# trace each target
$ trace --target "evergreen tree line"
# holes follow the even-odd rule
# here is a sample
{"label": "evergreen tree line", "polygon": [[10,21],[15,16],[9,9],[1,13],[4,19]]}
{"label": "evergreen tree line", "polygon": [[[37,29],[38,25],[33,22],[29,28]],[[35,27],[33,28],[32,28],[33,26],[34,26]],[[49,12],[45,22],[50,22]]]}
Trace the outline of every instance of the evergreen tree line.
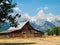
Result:
{"label": "evergreen tree line", "polygon": [[52,35],[53,36],[54,35],[59,36],[60,34],[60,26],[57,26],[52,29],[47,29],[46,31],[47,35]]}

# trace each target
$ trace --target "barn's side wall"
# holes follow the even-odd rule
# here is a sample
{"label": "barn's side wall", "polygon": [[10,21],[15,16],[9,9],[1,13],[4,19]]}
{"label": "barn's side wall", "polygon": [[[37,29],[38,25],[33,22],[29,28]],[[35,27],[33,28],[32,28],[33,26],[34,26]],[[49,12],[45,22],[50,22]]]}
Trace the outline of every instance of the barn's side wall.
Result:
{"label": "barn's side wall", "polygon": [[39,31],[36,30],[31,27],[29,23],[27,23],[19,30],[17,30],[13,32],[9,33],[9,37],[41,37],[45,34],[43,32]]}

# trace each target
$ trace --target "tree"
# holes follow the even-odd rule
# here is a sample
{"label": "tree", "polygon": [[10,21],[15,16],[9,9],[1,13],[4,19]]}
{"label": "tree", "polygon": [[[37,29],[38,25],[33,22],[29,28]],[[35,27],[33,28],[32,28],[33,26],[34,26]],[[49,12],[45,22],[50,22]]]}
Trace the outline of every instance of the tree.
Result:
{"label": "tree", "polygon": [[46,30],[47,34],[47,35],[51,35],[51,30],[49,29]]}
{"label": "tree", "polygon": [[47,35],[56,35],[56,36],[60,35],[60,26],[56,26],[51,30],[52,29],[47,29],[46,33],[47,31]]}
{"label": "tree", "polygon": [[58,36],[60,33],[60,27],[54,27],[53,30],[55,35]]}
{"label": "tree", "polygon": [[54,31],[52,29],[51,32],[50,32],[52,36],[54,35]]}
{"label": "tree", "polygon": [[1,33],[3,30],[0,30]]}
{"label": "tree", "polygon": [[58,27],[59,33],[60,36],[60,26]]}
{"label": "tree", "polygon": [[12,26],[17,27],[18,23],[16,20],[16,17],[20,17],[19,14],[14,15],[16,16],[9,15],[9,14],[14,12],[12,8],[14,8],[16,6],[16,2],[14,5],[12,2],[12,0],[0,0],[0,27],[3,26],[6,21],[8,21],[11,27]]}

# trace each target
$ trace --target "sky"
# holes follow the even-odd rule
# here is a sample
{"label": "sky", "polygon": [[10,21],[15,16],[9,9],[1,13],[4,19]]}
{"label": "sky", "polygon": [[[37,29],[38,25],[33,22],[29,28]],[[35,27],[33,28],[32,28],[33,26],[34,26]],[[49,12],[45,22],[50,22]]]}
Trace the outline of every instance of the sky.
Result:
{"label": "sky", "polygon": [[17,3],[16,8],[15,6],[15,10],[18,11],[15,13],[20,13],[21,14],[26,13],[30,15],[30,16],[34,16],[41,10],[42,10],[46,13],[51,13],[55,15],[60,15],[60,0],[13,0],[13,3]]}

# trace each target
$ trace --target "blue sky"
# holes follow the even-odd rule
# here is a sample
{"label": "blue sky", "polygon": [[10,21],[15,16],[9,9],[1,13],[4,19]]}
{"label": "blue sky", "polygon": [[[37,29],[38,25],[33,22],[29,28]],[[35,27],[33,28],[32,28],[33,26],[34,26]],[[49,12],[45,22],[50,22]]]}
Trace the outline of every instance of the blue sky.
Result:
{"label": "blue sky", "polygon": [[27,13],[32,16],[36,15],[40,10],[44,10],[46,14],[47,13],[53,13],[55,15],[60,15],[60,0],[13,0],[14,3],[17,3],[17,8],[18,6],[21,11],[19,13],[23,14],[21,13]]}

